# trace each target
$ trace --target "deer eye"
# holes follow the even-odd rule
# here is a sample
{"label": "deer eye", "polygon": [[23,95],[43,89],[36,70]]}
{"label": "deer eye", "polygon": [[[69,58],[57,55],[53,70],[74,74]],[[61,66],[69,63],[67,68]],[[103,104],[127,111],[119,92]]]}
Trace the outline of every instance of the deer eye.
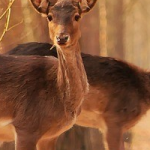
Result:
{"label": "deer eye", "polygon": [[53,17],[52,19],[52,15],[48,15],[47,17],[49,21],[52,21]]}
{"label": "deer eye", "polygon": [[79,14],[77,15],[75,15],[75,21],[79,21],[79,20],[81,17]]}

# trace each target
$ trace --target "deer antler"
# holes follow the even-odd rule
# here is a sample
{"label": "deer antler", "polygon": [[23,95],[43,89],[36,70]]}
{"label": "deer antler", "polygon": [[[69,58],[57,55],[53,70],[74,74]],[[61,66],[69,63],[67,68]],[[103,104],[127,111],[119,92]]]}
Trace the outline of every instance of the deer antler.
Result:
{"label": "deer antler", "polygon": [[87,0],[79,0],[79,4],[81,9],[83,10],[90,9],[90,7],[88,5]]}
{"label": "deer antler", "polygon": [[97,0],[78,0],[80,7],[83,13],[90,11],[91,9],[95,4]]}
{"label": "deer antler", "polygon": [[29,0],[32,4],[36,10],[37,12],[47,15],[49,6],[53,5],[58,1],[56,0]]}

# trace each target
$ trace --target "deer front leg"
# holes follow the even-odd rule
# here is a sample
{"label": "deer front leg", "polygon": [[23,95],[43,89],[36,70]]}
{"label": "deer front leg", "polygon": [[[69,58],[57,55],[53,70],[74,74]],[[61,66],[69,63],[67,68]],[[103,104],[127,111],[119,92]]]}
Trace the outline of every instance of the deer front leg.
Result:
{"label": "deer front leg", "polygon": [[57,138],[53,139],[49,139],[39,140],[37,144],[37,150],[56,150],[56,146]]}
{"label": "deer front leg", "polygon": [[106,141],[108,145],[108,150],[124,150],[124,147],[122,135],[122,128],[119,126],[115,124],[109,123],[107,123],[107,128],[106,137]]}
{"label": "deer front leg", "polygon": [[33,136],[31,132],[30,134],[25,132],[26,131],[20,131],[18,132],[17,130],[16,138],[15,143],[16,141],[15,146],[15,150],[36,150],[36,146],[37,140],[36,136]]}

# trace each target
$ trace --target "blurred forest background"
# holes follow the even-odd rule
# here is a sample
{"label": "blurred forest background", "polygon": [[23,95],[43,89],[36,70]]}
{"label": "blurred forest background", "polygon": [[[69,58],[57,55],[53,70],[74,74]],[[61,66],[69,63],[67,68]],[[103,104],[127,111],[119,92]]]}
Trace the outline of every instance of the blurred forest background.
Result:
{"label": "blurred forest background", "polygon": [[[150,0],[98,0],[98,1],[94,9],[88,14],[84,16],[81,23],[82,37],[80,41],[82,52],[89,53],[94,55],[109,56],[125,60],[136,65],[145,69],[150,70],[150,58],[149,60],[150,52]],[[0,0],[0,53],[6,52],[17,46],[17,44],[36,41],[37,42],[50,42],[48,31],[47,23],[46,19],[41,17],[38,13],[35,12],[27,0]],[[79,127],[76,126],[68,132],[66,134],[62,135],[58,142],[57,147],[58,150],[104,150],[102,142],[102,135],[98,130],[94,129]],[[150,125],[150,113],[148,113],[131,131],[125,134],[124,138],[126,150],[150,150],[150,130],[148,125]],[[12,142],[11,144],[6,144],[0,149],[5,150],[12,150],[14,146]]]}

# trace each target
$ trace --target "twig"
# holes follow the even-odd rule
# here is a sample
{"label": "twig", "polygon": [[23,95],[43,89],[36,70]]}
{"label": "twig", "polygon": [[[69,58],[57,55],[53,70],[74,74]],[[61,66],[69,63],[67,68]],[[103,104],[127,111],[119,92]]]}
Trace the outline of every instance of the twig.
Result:
{"label": "twig", "polygon": [[13,3],[15,0],[10,0],[10,2],[7,8],[4,12],[0,17],[1,20],[4,16],[5,14],[6,16],[6,22],[4,28],[4,29],[1,36],[0,37],[0,43],[8,30],[9,31],[23,22],[23,20],[20,22],[16,24],[9,28],[9,25],[11,13],[11,7]]}
{"label": "twig", "polygon": [[23,23],[23,18],[20,22],[14,25],[7,29],[7,31],[9,31],[19,25]]}
{"label": "twig", "polygon": [[0,42],[1,42],[6,32],[7,32],[10,20],[11,9],[10,7],[7,11],[7,12],[6,16],[7,14],[6,19],[5,27],[2,34],[0,38]]}
{"label": "twig", "polygon": [[15,0],[11,0],[9,3],[8,7],[7,8],[0,17],[0,21],[2,19],[7,12],[11,7],[13,4]]}
{"label": "twig", "polygon": [[124,14],[126,14],[130,12],[134,6],[139,0],[130,0],[129,2],[124,9]]}

